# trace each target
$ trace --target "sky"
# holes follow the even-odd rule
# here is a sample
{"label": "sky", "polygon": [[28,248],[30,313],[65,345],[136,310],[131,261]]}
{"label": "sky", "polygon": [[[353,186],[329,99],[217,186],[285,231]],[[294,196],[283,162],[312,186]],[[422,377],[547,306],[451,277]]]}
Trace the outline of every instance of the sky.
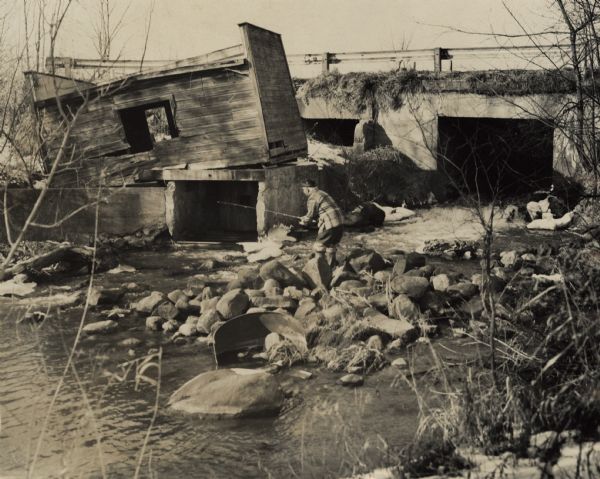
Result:
{"label": "sky", "polygon": [[[140,59],[144,46],[146,27],[150,21],[146,58],[168,60],[185,58],[240,43],[238,23],[247,21],[282,34],[286,53],[310,53],[432,48],[438,46],[450,48],[522,43],[523,39],[492,38],[461,33],[455,30],[504,33],[522,33],[521,28],[511,16],[508,8],[529,31],[539,31],[554,22],[556,12],[551,0],[110,0],[113,8],[113,25],[122,17],[120,28],[115,36],[111,56],[129,59]],[[98,0],[75,0],[67,14],[58,40],[57,55],[81,58],[94,58],[98,56],[94,48],[94,26],[98,18]],[[16,39],[22,38],[22,1],[14,0],[12,36]],[[65,0],[47,0],[49,7]]]}

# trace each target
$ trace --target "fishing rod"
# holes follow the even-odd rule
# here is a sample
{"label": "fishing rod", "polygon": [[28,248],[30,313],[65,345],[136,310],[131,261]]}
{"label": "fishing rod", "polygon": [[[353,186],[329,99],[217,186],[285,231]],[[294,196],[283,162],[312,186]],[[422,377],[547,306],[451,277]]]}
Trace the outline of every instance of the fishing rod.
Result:
{"label": "fishing rod", "polygon": [[[216,203],[226,205],[232,206],[249,209],[255,210],[258,208],[250,206],[238,204],[230,202],[221,201],[217,201]],[[297,219],[302,219],[302,217],[275,211],[267,209],[264,209],[265,212]]]}

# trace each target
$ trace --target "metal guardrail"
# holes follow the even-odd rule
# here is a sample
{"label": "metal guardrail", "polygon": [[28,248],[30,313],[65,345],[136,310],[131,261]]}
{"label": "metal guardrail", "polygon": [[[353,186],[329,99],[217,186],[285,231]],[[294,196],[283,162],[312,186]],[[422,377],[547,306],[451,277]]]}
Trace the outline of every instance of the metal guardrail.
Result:
{"label": "metal guardrail", "polygon": [[[554,44],[556,45],[463,48],[446,48],[351,52],[332,52],[293,54],[286,55],[292,76],[299,78],[310,78],[334,69],[344,73],[351,71],[388,71],[400,68],[437,71],[461,71],[498,69],[502,70],[515,69],[537,69],[562,68],[569,65],[568,45]],[[140,70],[140,60],[125,60],[103,61],[96,59],[84,59],[65,57],[55,57],[54,61],[55,73],[78,77],[77,70],[84,75],[91,70],[103,72],[104,76],[116,76]],[[143,69],[152,69],[172,63],[172,60],[144,60]],[[49,69],[50,63],[47,59],[46,68]]]}

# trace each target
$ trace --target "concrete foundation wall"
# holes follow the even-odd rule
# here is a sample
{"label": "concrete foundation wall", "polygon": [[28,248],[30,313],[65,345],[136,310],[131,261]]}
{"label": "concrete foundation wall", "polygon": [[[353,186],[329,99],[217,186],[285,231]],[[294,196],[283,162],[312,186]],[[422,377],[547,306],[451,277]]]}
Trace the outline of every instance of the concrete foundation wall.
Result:
{"label": "concrete foundation wall", "polygon": [[[39,224],[56,226],[49,228],[31,225],[24,239],[34,241],[52,240],[59,241],[72,241],[78,243],[88,243],[93,237],[95,229],[96,211],[95,203],[98,198],[98,189],[50,189],[43,200],[42,205],[34,221]],[[140,187],[138,188],[103,188],[100,192],[101,200],[98,215],[98,233],[111,236],[127,236],[146,229],[151,230],[164,229],[166,225],[165,220],[165,196],[163,187]],[[41,191],[29,189],[9,189],[7,197],[8,221],[12,239],[16,238]],[[6,241],[7,234],[3,220],[0,237],[0,241]],[[80,211],[85,205],[90,205]]]}

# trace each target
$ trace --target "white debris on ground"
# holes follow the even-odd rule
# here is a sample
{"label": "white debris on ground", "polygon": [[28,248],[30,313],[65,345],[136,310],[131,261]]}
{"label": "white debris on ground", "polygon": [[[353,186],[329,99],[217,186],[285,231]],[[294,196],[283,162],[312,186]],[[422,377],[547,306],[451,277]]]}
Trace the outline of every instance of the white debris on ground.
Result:
{"label": "white debris on ground", "polygon": [[531,230],[549,230],[551,231],[563,229],[568,227],[572,221],[574,216],[572,212],[568,212],[560,218],[547,217],[539,219],[536,219],[527,224],[527,228]]}
{"label": "white debris on ground", "polygon": [[327,161],[341,164],[345,162],[345,158],[343,157],[344,147],[320,142],[310,138],[308,138],[308,157],[314,160],[325,160]]}
{"label": "white debris on ground", "polygon": [[247,257],[248,262],[252,263],[265,260],[279,257],[283,255],[282,246],[286,243],[296,242],[297,240],[289,235],[291,227],[279,224],[273,227],[264,238],[260,238],[258,242],[242,242],[238,243],[243,249]]}
{"label": "white debris on ground", "polygon": [[376,206],[385,212],[385,218],[384,223],[389,223],[401,221],[412,217],[416,215],[416,212],[406,208],[401,207],[397,207],[383,206],[377,203],[373,202]]}
{"label": "white debris on ground", "polygon": [[37,285],[35,282],[24,282],[27,280],[27,276],[23,274],[19,274],[8,280],[0,283],[0,296],[20,296],[18,297],[26,296],[32,293],[35,289]]}

